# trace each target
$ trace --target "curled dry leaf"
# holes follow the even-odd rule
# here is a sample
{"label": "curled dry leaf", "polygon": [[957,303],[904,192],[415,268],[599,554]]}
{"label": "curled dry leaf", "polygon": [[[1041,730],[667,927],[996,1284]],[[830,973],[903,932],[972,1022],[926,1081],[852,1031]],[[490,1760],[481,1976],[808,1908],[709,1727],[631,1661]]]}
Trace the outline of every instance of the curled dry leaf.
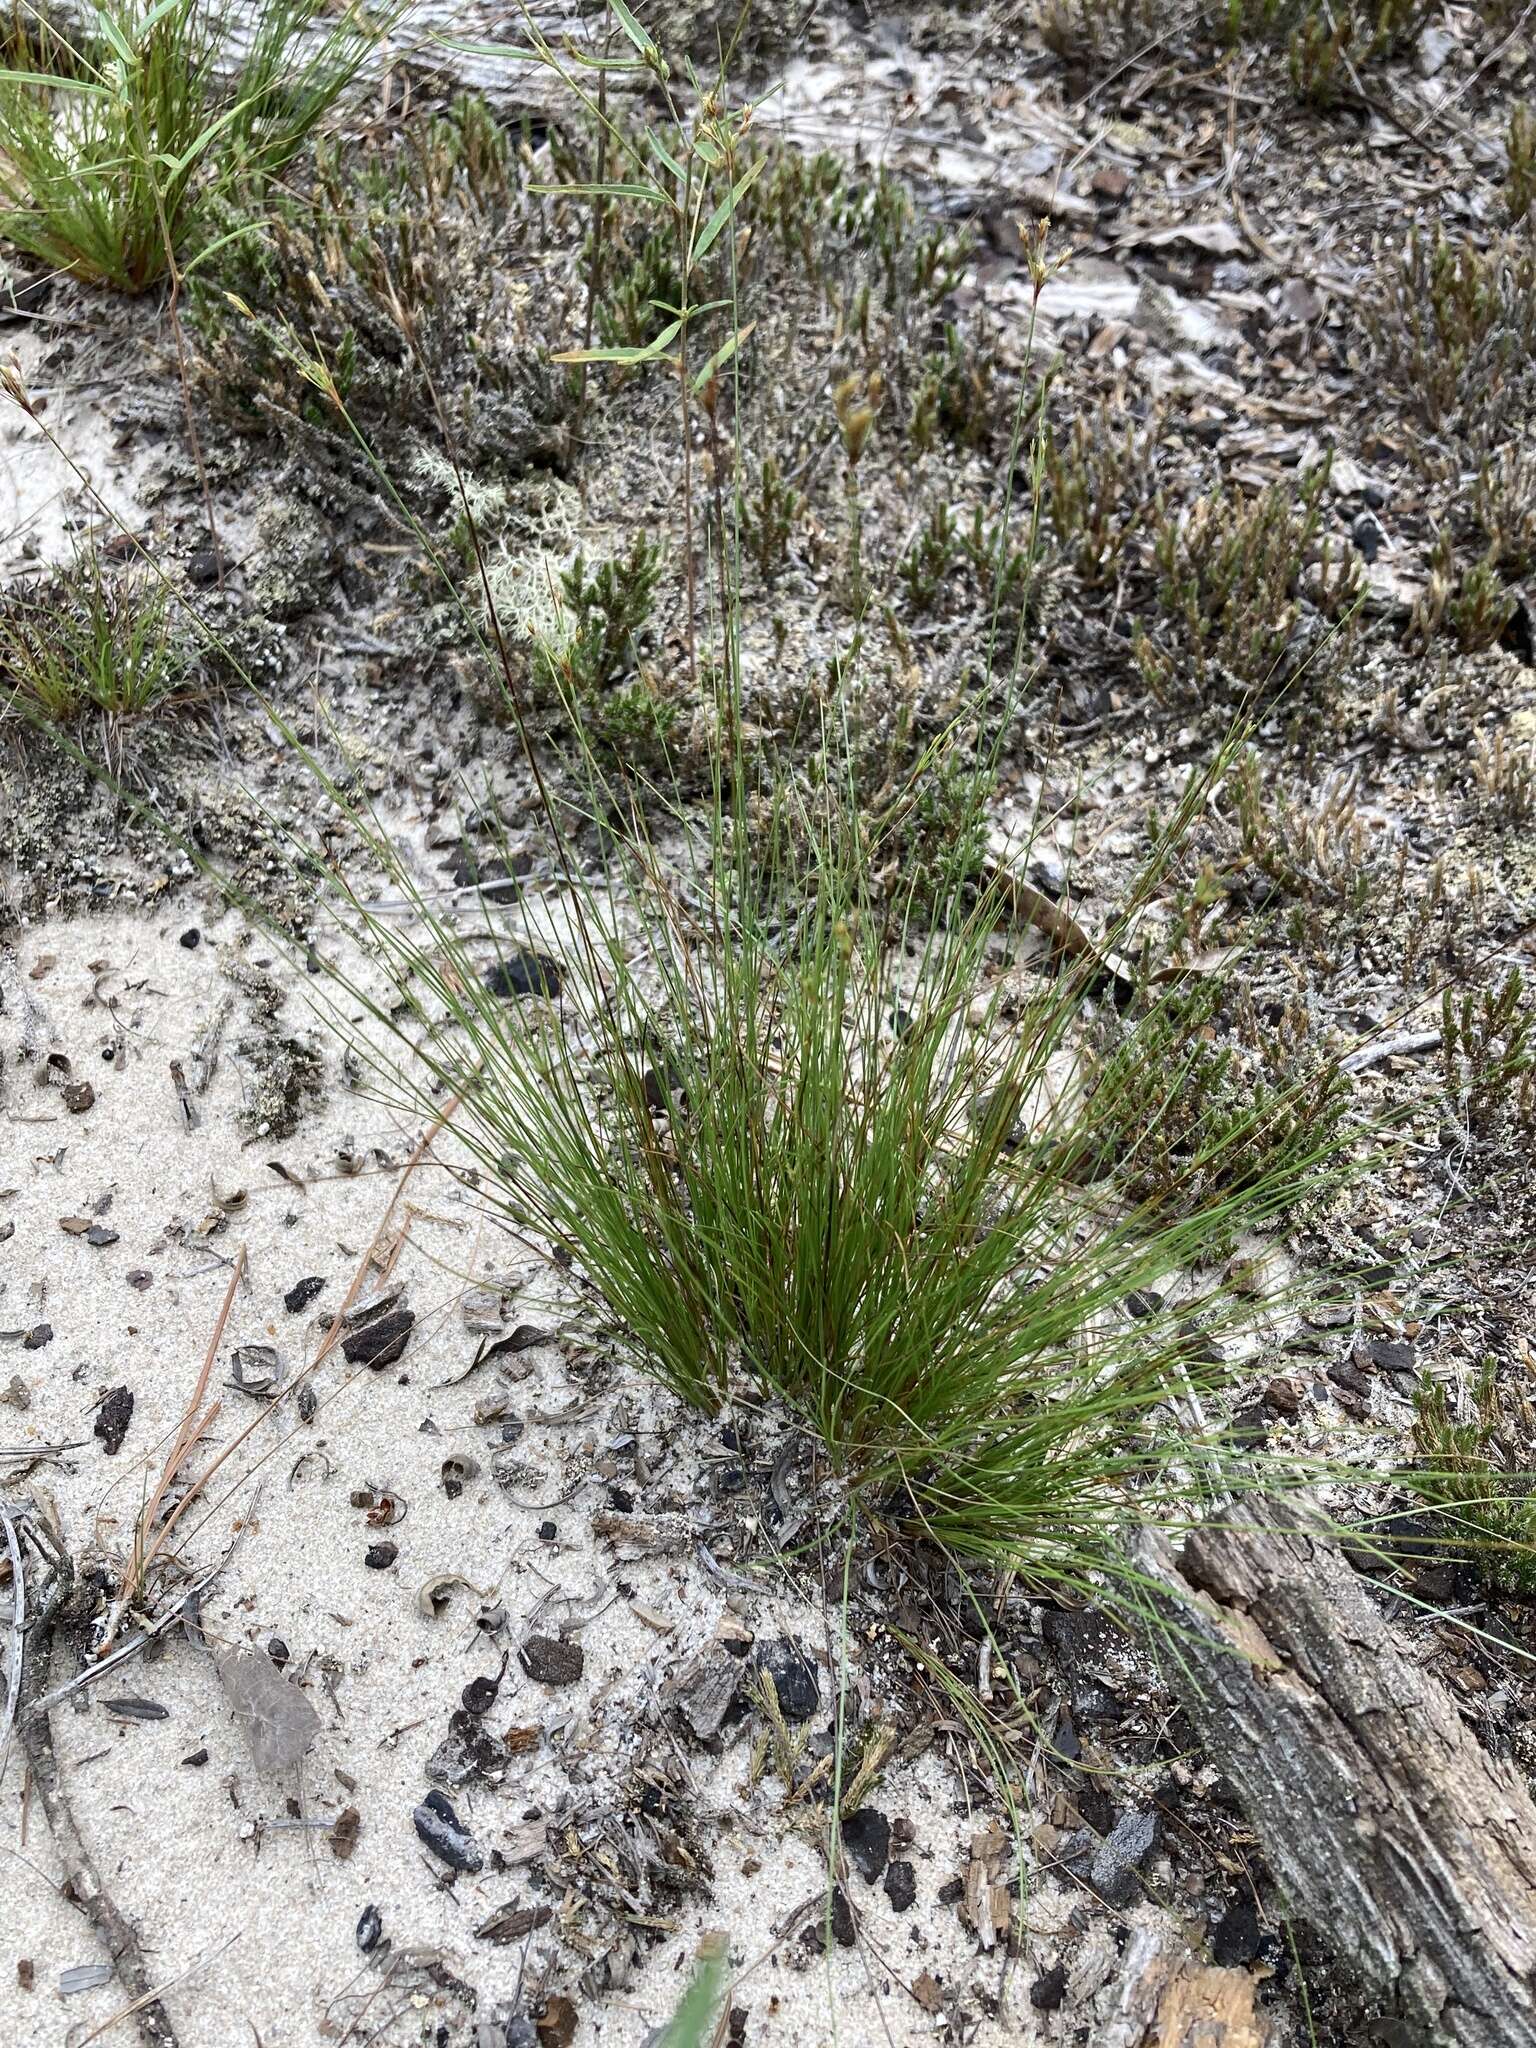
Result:
{"label": "curled dry leaf", "polygon": [[431,1577],[419,1589],[416,1602],[419,1612],[428,1619],[435,1619],[441,1615],[455,1589],[462,1588],[473,1594],[483,1604],[491,1598],[490,1593],[479,1588],[459,1574],[444,1574]]}
{"label": "curled dry leaf", "polygon": [[307,1753],[320,1729],[320,1719],[309,1699],[263,1653],[249,1650],[221,1652],[216,1658],[216,1667],[232,1710],[246,1740],[255,1767],[265,1774],[276,1774],[297,1764]]}

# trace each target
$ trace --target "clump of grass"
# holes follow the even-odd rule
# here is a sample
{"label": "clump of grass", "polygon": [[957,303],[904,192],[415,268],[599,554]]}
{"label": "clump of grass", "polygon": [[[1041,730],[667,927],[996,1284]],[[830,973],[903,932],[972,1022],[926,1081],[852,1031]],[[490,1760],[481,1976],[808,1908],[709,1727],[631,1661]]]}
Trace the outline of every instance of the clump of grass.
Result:
{"label": "clump of grass", "polygon": [[10,66],[0,75],[0,236],[52,267],[132,294],[156,283],[205,237],[211,213],[238,188],[257,196],[286,166],[355,76],[375,41],[375,33],[351,10],[321,27],[322,0],[260,0],[244,58],[226,76],[224,27],[207,0],[108,0],[77,32],[20,26],[13,37]]}
{"label": "clump of grass", "polygon": [[0,604],[0,723],[9,714],[53,727],[71,727],[97,715],[110,727],[157,710],[186,690],[190,666],[188,652],[175,626],[170,599],[161,583],[143,574],[110,572],[93,546],[80,548],[73,564],[28,591],[8,594]]}
{"label": "clump of grass", "polygon": [[[1276,484],[1250,500],[1216,492],[1198,500],[1182,514],[1161,513],[1153,542],[1163,626],[1154,637],[1138,625],[1136,649],[1143,676],[1166,699],[1203,699],[1224,688],[1246,693],[1279,690],[1305,669],[1310,681],[1324,688],[1348,653],[1361,569],[1352,550],[1319,541],[1327,468],[1319,466],[1296,495]],[[1304,595],[1303,570],[1312,572]]]}
{"label": "clump of grass", "polygon": [[[1117,1173],[1085,1192],[1072,1162],[1135,1125],[1180,1081],[1169,1030],[1130,1026],[1113,1059],[1095,1064],[1079,1037],[1093,1001],[1082,971],[1024,1001],[988,964],[999,901],[949,891],[930,918],[876,900],[869,881],[883,856],[848,806],[808,821],[737,758],[711,847],[675,868],[629,815],[582,898],[559,1003],[506,1004],[489,991],[478,949],[415,891],[415,932],[348,900],[400,999],[385,1005],[348,985],[406,1057],[378,1062],[380,1084],[419,1107],[450,1090],[462,1104],[454,1124],[490,1192],[593,1291],[617,1343],[688,1404],[714,1410],[745,1386],[781,1399],[816,1435],[829,1462],[872,1512],[978,1555],[1022,1557],[1044,1578],[1082,1573],[1124,1518],[1164,1513],[1220,1452],[1190,1421],[1230,1378],[1219,1343],[1254,1312],[1193,1276],[1241,1235],[1265,1231],[1336,1180],[1343,1154],[1336,1124],[1308,1121],[1303,1094],[1194,1110],[1184,1130],[1200,1180],[1173,1162],[1154,1203]],[[368,848],[402,892],[414,887],[399,855],[378,838]],[[1149,1291],[1169,1306],[1137,1318],[1123,1304]]]}
{"label": "clump of grass", "polygon": [[[530,305],[509,274],[542,232],[511,142],[482,100],[461,95],[444,114],[396,139],[345,148],[321,140],[311,177],[272,197],[261,232],[229,240],[194,284],[190,314],[200,338],[199,383],[218,415],[242,431],[278,430],[318,478],[373,476],[359,441],[391,445],[394,489],[447,504],[459,496],[446,455],[491,484],[563,458],[563,382],[543,359]],[[332,386],[352,425],[339,418]]]}
{"label": "clump of grass", "polygon": [[1478,1375],[1465,1419],[1455,1421],[1447,1390],[1427,1377],[1416,1398],[1415,1445],[1419,1460],[1403,1479],[1437,1514],[1446,1551],[1465,1554],[1497,1595],[1521,1599],[1536,1598],[1536,1488],[1531,1477],[1536,1458],[1536,1417],[1526,1396],[1500,1381],[1495,1358],[1487,1357]]}

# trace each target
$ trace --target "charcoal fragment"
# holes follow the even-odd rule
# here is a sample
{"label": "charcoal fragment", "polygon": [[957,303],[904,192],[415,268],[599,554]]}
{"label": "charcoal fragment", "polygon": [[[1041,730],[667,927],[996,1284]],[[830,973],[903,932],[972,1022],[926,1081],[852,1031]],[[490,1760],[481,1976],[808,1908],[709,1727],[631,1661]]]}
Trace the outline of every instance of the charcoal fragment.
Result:
{"label": "charcoal fragment", "polygon": [[884,1871],[889,1857],[891,1830],[889,1819],[873,1807],[862,1807],[844,1817],[842,1824],[843,1844],[854,1865],[867,1883],[873,1885]]}
{"label": "charcoal fragment", "polygon": [[364,1563],[367,1568],[379,1571],[386,1570],[393,1566],[398,1557],[398,1546],[391,1541],[383,1541],[369,1546],[365,1552]]}
{"label": "charcoal fragment", "polygon": [[415,1320],[414,1311],[402,1308],[366,1324],[344,1339],[342,1347],[345,1359],[351,1364],[363,1364],[375,1371],[395,1362],[402,1356]]}
{"label": "charcoal fragment", "polygon": [[584,1654],[580,1645],[567,1639],[536,1634],[526,1639],[518,1653],[525,1672],[536,1682],[553,1687],[575,1684],[583,1676]]}
{"label": "charcoal fragment", "polygon": [[430,1791],[413,1811],[413,1822],[417,1835],[430,1851],[453,1870],[474,1873],[483,1867],[483,1853],[471,1834],[463,1827],[453,1807],[442,1792]]}
{"label": "charcoal fragment", "polygon": [[470,1681],[463,1689],[461,1696],[462,1706],[466,1712],[477,1717],[487,1714],[495,1703],[499,1694],[500,1678],[483,1675]]}
{"label": "charcoal fragment", "polygon": [[356,1930],[356,1944],[360,1952],[366,1955],[374,1950],[382,1937],[382,1917],[378,1906],[370,1903],[364,1909],[358,1920]]}
{"label": "charcoal fragment", "polygon": [[289,1314],[299,1314],[314,1301],[326,1285],[324,1276],[312,1275],[299,1279],[284,1295],[284,1306]]}
{"label": "charcoal fragment", "polygon": [[885,1873],[883,1888],[893,1911],[906,1912],[916,1903],[915,1867],[909,1859],[898,1859],[890,1862]]}
{"label": "charcoal fragment", "polygon": [[1059,2009],[1066,1996],[1067,1980],[1065,1968],[1059,1961],[1036,1979],[1029,1992],[1031,2005],[1038,2011],[1053,2012]]}
{"label": "charcoal fragment", "polygon": [[547,956],[531,950],[520,950],[505,955],[494,964],[486,974],[485,985],[491,995],[503,1000],[532,995],[558,997],[563,985],[563,972],[559,963]]}
{"label": "charcoal fragment", "polygon": [[93,1433],[101,1440],[106,1455],[115,1455],[121,1448],[126,1436],[135,1406],[135,1396],[126,1385],[109,1390],[99,1405]]}
{"label": "charcoal fragment", "polygon": [[787,1722],[805,1722],[816,1712],[821,1702],[816,1671],[799,1644],[790,1637],[779,1637],[759,1646],[754,1661],[754,1670],[772,1678],[781,1712]]}

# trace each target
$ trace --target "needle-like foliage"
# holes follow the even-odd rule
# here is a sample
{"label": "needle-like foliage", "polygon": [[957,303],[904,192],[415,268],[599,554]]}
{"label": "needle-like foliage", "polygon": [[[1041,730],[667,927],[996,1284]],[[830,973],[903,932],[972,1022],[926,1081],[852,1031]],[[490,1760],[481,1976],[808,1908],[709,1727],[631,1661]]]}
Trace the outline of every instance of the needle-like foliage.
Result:
{"label": "needle-like foliage", "polygon": [[28,10],[12,30],[8,67],[0,72],[0,236],[54,268],[130,293],[141,291],[172,271],[216,199],[240,191],[252,196],[287,163],[355,76],[377,33],[350,8],[322,24],[323,0],[259,0],[239,57],[232,56],[222,19],[205,0],[108,0],[88,9],[81,29],[67,33]]}
{"label": "needle-like foliage", "polygon": [[[1285,1100],[1186,1123],[1191,1204],[1137,1197],[1139,1139],[1175,1109],[1189,1072],[1152,1006],[1108,1062],[1090,1055],[1085,1025],[1109,997],[1092,962],[1046,977],[1020,1002],[998,951],[999,899],[942,892],[920,922],[875,900],[866,881],[879,855],[850,820],[808,829],[781,791],[723,803],[707,857],[664,858],[638,815],[605,832],[596,862],[567,866],[562,957],[514,940],[492,910],[460,920],[437,913],[385,837],[351,816],[399,897],[385,916],[337,878],[365,947],[387,971],[388,987],[338,969],[349,1012],[370,1017],[376,1081],[391,1099],[436,1114],[447,1095],[484,1190],[597,1297],[611,1339],[690,1405],[715,1410],[743,1392],[779,1399],[800,1419],[827,1462],[882,1517],[937,1536],[960,1553],[1016,1559],[1041,1578],[1083,1579],[1128,1524],[1176,1516],[1209,1488],[1245,1483],[1253,1461],[1203,1403],[1230,1386],[1241,1341],[1276,1310],[1219,1280],[1234,1238],[1256,1239],[1339,1180],[1346,1148],[1337,1120],[1300,1144]],[[1120,1154],[1108,1177],[1100,1164],[1108,1134]],[[1266,1118],[1285,1138],[1266,1156]]]}
{"label": "needle-like foliage", "polygon": [[73,564],[32,589],[9,596],[0,605],[0,725],[11,715],[53,727],[70,727],[97,713],[109,725],[147,713],[177,695],[187,684],[188,652],[176,630],[166,588],[142,573],[111,573],[90,543],[80,546]]}

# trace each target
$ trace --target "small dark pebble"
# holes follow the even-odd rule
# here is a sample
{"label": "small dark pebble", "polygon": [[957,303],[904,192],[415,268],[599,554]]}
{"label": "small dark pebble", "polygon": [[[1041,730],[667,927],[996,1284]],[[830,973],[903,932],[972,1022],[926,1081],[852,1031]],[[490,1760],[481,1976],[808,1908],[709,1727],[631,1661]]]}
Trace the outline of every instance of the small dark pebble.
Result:
{"label": "small dark pebble", "polygon": [[127,1283],[137,1291],[144,1292],[153,1284],[153,1275],[145,1269],[133,1269],[125,1276]]}
{"label": "small dark pebble", "polygon": [[1370,1383],[1365,1374],[1349,1359],[1340,1359],[1327,1367],[1327,1376],[1341,1395],[1363,1404],[1369,1404]]}
{"label": "small dark pebble", "polygon": [[85,1239],[88,1244],[97,1248],[105,1248],[119,1242],[119,1234],[105,1226],[97,1224],[90,1227],[85,1234]]}
{"label": "small dark pebble", "polygon": [[911,1860],[898,1859],[891,1862],[886,1869],[883,1888],[893,1911],[906,1912],[916,1903],[915,1870]]}
{"label": "small dark pebble", "polygon": [[1393,1375],[1412,1375],[1415,1371],[1415,1348],[1412,1341],[1377,1337],[1369,1340],[1367,1348],[1370,1363],[1378,1369]]}
{"label": "small dark pebble", "polygon": [[1037,2010],[1051,2012],[1057,2011],[1065,2000],[1067,1979],[1065,1967],[1059,1962],[1040,1976],[1031,1987],[1029,1995],[1031,2004]]}
{"label": "small dark pebble", "polygon": [[485,984],[489,993],[497,998],[508,999],[531,995],[559,996],[563,985],[563,974],[559,962],[529,949],[510,953],[494,964],[486,975]]}
{"label": "small dark pebble", "polygon": [[199,1768],[207,1764],[210,1754],[206,1747],[201,1747],[180,1760],[183,1767]]}
{"label": "small dark pebble", "polygon": [[1267,1383],[1263,1397],[1265,1405],[1274,1413],[1293,1418],[1300,1413],[1302,1401],[1302,1390],[1292,1379],[1277,1377]]}
{"label": "small dark pebble", "polygon": [[34,1351],[40,1349],[52,1340],[55,1333],[51,1325],[45,1322],[32,1327],[23,1340],[23,1350]]}
{"label": "small dark pebble", "polygon": [[535,1634],[526,1639],[519,1652],[519,1658],[525,1671],[535,1682],[554,1687],[572,1684],[580,1680],[584,1670],[584,1654],[579,1644],[566,1639]]}
{"label": "small dark pebble", "polygon": [[318,1400],[314,1387],[306,1381],[299,1389],[296,1399],[296,1405],[301,1420],[306,1424],[312,1422],[318,1408]]}
{"label": "small dark pebble", "polygon": [[382,1916],[376,1904],[369,1904],[364,1909],[358,1920],[356,1928],[356,1943],[361,1954],[370,1954],[377,1946],[382,1936]]}
{"label": "small dark pebble", "polygon": [[1374,563],[1386,543],[1387,537],[1381,522],[1369,510],[1357,516],[1352,527],[1352,538],[1354,545],[1366,563]]}
{"label": "small dark pebble", "polygon": [[521,1418],[513,1417],[503,1421],[500,1432],[500,1439],[503,1444],[509,1445],[517,1443],[524,1431],[524,1424]]}
{"label": "small dark pebble", "polygon": [[71,1114],[82,1115],[93,1107],[96,1099],[94,1089],[88,1081],[82,1079],[66,1083],[61,1092],[66,1108]]}
{"label": "small dark pebble", "polygon": [[114,1455],[121,1449],[131,1421],[136,1398],[126,1385],[109,1390],[100,1404],[94,1426],[94,1433],[101,1441],[107,1455]]}
{"label": "small dark pebble", "polygon": [[290,1650],[285,1641],[274,1635],[267,1644],[267,1655],[275,1667],[280,1671],[290,1662]]}
{"label": "small dark pebble", "polygon": [[772,1676],[781,1713],[788,1722],[805,1722],[816,1712],[820,1703],[820,1693],[815,1670],[799,1644],[789,1637],[779,1637],[759,1646],[754,1662],[756,1671]]}
{"label": "small dark pebble", "polygon": [[300,1279],[284,1295],[284,1307],[291,1314],[299,1314],[312,1303],[323,1289],[326,1283],[324,1276],[312,1275]]}
{"label": "small dark pebble", "polygon": [[207,587],[216,582],[221,572],[222,562],[218,550],[211,548],[203,548],[191,555],[186,564],[186,573],[189,581],[196,587]]}
{"label": "small dark pebble", "polygon": [[188,929],[181,934],[179,942],[182,948],[191,951],[197,948],[201,940],[201,933],[196,927]]}
{"label": "small dark pebble", "polygon": [[348,1363],[363,1364],[375,1371],[395,1362],[402,1356],[415,1320],[414,1311],[402,1308],[364,1325],[343,1340],[343,1354]]}
{"label": "small dark pebble", "polygon": [[843,1844],[854,1865],[868,1885],[876,1883],[885,1869],[889,1857],[891,1830],[889,1819],[873,1807],[862,1807],[845,1816],[842,1823]]}
{"label": "small dark pebble", "polygon": [[855,1945],[857,1937],[856,1922],[852,1907],[843,1888],[839,1886],[834,1890],[831,1902],[831,1930],[835,1941],[842,1947],[851,1948]]}
{"label": "small dark pebble", "polygon": [[484,1859],[478,1844],[462,1825],[453,1807],[442,1793],[434,1790],[414,1809],[413,1822],[418,1836],[431,1852],[451,1868],[458,1871],[475,1872],[481,1869]]}
{"label": "small dark pebble", "polygon": [[366,1567],[373,1570],[386,1570],[393,1566],[398,1557],[398,1545],[389,1541],[383,1541],[369,1546],[365,1554],[364,1562]]}
{"label": "small dark pebble", "polygon": [[482,1675],[469,1682],[462,1690],[461,1697],[463,1708],[472,1715],[483,1716],[494,1706],[499,1693],[499,1678]]}
{"label": "small dark pebble", "polygon": [[546,1520],[539,1525],[539,1536],[542,1541],[553,1542],[559,1533],[556,1523],[551,1520]]}
{"label": "small dark pebble", "polygon": [[1211,1936],[1211,1950],[1213,1961],[1221,1967],[1245,1966],[1254,1962],[1259,1955],[1263,1939],[1263,1932],[1253,1902],[1248,1899],[1238,1899],[1222,1916]]}
{"label": "small dark pebble", "polygon": [[629,1514],[633,1512],[635,1504],[635,1495],[628,1489],[615,1483],[609,1486],[607,1496],[610,1508],[619,1514]]}

